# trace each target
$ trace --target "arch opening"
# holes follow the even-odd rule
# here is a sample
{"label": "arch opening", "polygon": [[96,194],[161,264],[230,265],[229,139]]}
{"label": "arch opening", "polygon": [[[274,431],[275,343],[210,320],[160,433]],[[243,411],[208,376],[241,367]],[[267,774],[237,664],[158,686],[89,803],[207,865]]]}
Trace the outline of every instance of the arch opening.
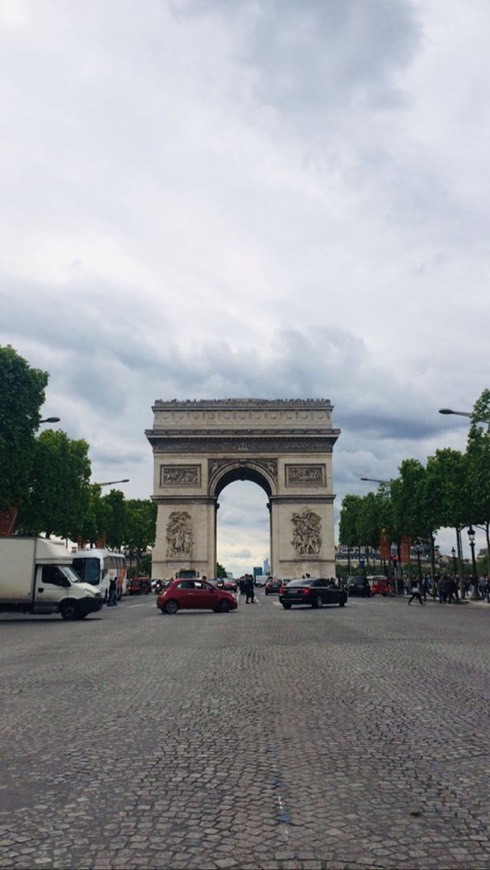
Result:
{"label": "arch opening", "polygon": [[270,571],[271,531],[269,501],[264,489],[252,481],[236,481],[230,483],[221,491],[216,513],[216,542],[217,562],[236,579],[247,574],[266,572]]}

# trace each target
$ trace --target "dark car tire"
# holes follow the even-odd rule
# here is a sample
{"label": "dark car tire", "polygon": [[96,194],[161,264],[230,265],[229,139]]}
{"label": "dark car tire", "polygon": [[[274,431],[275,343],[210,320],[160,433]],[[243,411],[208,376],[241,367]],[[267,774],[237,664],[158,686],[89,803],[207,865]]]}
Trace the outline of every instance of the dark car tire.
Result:
{"label": "dark car tire", "polygon": [[292,604],[282,602],[282,604],[283,608],[288,610],[291,609]]}
{"label": "dark car tire", "polygon": [[216,612],[222,613],[226,613],[230,611],[230,605],[229,601],[224,600],[219,603],[217,609],[216,607]]}
{"label": "dark car tire", "polygon": [[178,602],[172,599],[168,601],[165,605],[165,612],[168,614],[172,614],[170,615],[176,614],[179,608]]}
{"label": "dark car tire", "polygon": [[80,618],[80,610],[77,602],[73,601],[69,601],[64,603],[60,610],[61,615],[64,620],[75,620]]}

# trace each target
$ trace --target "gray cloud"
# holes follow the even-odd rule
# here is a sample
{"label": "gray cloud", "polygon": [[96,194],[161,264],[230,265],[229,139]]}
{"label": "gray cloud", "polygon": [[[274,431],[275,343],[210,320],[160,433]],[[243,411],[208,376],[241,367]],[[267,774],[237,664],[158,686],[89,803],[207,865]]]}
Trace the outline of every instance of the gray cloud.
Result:
{"label": "gray cloud", "polygon": [[[490,22],[484,5],[448,1],[442,17],[437,3],[382,0],[269,0],[152,0],[139,7],[129,0],[90,5],[39,0],[0,8],[1,96],[0,343],[12,343],[31,363],[49,371],[48,405],[70,436],[89,440],[95,479],[131,477],[128,495],[147,497],[152,487],[152,454],[143,432],[152,424],[151,404],[158,398],[278,397],[328,397],[334,404],[334,423],[343,430],[333,455],[337,505],[346,491],[364,491],[359,476],[392,477],[404,457],[426,458],[440,446],[463,447],[466,433],[460,422],[437,417],[440,405],[470,407],[486,385],[490,313],[488,305],[488,110]],[[223,529],[233,531],[230,547],[261,559],[254,511],[263,519],[262,494],[257,504],[248,492],[236,502],[224,491]],[[236,541],[242,516],[250,523],[248,539]]]}

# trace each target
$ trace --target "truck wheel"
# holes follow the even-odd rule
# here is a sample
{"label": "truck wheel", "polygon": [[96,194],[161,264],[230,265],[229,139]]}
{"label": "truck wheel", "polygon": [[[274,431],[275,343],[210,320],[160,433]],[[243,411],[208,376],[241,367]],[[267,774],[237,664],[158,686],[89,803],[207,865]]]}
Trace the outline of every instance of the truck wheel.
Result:
{"label": "truck wheel", "polygon": [[66,620],[74,620],[80,618],[80,614],[78,604],[74,601],[67,601],[61,606],[60,611],[62,618]]}

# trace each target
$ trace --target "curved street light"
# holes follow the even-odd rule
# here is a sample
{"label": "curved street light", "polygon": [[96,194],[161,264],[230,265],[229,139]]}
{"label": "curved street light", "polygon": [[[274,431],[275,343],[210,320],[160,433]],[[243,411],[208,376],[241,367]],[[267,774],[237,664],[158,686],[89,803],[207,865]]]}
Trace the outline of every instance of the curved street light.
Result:
{"label": "curved street light", "polygon": [[51,417],[47,417],[49,418],[39,420],[39,424],[52,423],[60,422],[60,418],[55,416]]}
{"label": "curved street light", "polygon": [[457,415],[466,417],[471,418],[473,413],[469,412],[465,412],[457,411],[447,408],[441,408],[443,409],[439,409],[439,413],[445,415]]}
{"label": "curved street light", "polygon": [[360,477],[360,481],[365,481],[372,482],[380,484],[389,484],[392,482],[389,480],[379,479],[375,479],[367,477]]}
{"label": "curved street light", "polygon": [[120,479],[122,480],[117,480],[102,482],[95,482],[95,485],[101,486],[106,486],[118,484],[123,483],[127,483],[131,481],[128,479]]}
{"label": "curved street light", "polygon": [[[447,408],[441,408],[438,412],[444,415],[453,415],[462,416],[468,418],[473,419],[473,412],[462,412]],[[490,421],[484,420],[475,420],[475,423],[487,424],[487,433],[490,433]]]}

